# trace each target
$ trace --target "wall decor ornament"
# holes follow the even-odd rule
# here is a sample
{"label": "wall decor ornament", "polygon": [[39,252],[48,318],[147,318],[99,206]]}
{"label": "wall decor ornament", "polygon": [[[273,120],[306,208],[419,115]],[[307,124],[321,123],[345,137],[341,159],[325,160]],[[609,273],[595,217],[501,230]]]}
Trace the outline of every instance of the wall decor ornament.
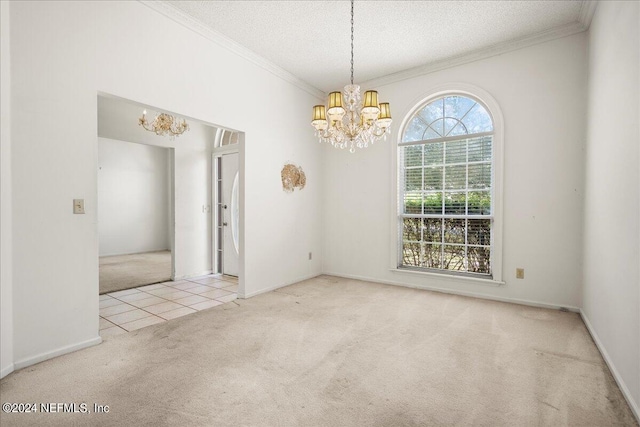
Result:
{"label": "wall decor ornament", "polygon": [[281,175],[283,190],[284,191],[289,193],[294,191],[295,187],[301,190],[305,187],[306,183],[306,176],[301,166],[297,166],[293,164],[288,163],[282,168]]}

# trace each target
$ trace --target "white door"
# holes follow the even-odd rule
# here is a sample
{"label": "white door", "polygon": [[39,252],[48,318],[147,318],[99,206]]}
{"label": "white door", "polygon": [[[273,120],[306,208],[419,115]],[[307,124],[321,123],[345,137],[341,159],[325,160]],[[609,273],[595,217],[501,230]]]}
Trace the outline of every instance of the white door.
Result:
{"label": "white door", "polygon": [[239,194],[238,153],[226,154],[222,156],[221,166],[222,188],[221,202],[223,206],[223,215],[222,219],[223,223],[223,252],[222,256],[223,260],[223,274],[237,276],[239,268],[239,202],[238,198]]}

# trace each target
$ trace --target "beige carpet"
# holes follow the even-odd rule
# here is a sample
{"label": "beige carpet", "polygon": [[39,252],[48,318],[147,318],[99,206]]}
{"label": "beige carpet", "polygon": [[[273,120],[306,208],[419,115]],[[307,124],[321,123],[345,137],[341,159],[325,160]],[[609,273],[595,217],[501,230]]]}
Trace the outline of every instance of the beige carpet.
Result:
{"label": "beige carpet", "polygon": [[217,307],[129,333],[108,338],[103,344],[14,372],[0,382],[2,402],[69,402],[109,405],[109,414],[2,414],[2,426],[74,425],[103,426],[392,426],[455,425],[512,426],[585,426],[636,425],[632,414],[577,314],[323,276],[278,290]]}
{"label": "beige carpet", "polygon": [[134,254],[100,257],[99,262],[99,293],[103,294],[150,284],[167,281],[171,279],[171,251],[158,251]]}

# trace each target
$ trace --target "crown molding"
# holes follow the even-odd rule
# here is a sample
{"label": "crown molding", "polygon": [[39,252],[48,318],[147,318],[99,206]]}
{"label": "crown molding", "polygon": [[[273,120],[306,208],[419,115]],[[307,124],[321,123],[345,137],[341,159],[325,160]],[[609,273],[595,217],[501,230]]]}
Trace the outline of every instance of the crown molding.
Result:
{"label": "crown molding", "polygon": [[585,30],[589,29],[598,4],[598,0],[586,0],[582,2],[579,18],[579,21],[583,26]]}
{"label": "crown molding", "polygon": [[[469,53],[431,62],[412,68],[365,81],[360,84],[365,87],[379,87],[464,64],[473,62],[520,49],[589,30],[599,0],[584,0],[581,5],[578,21],[560,27],[501,43]],[[325,99],[325,92],[313,86],[240,44],[207,26],[174,6],[164,1],[138,0],[142,4],[193,31],[213,42],[245,59],[319,99]]]}
{"label": "crown molding", "polygon": [[[361,85],[368,88],[384,86],[423,75],[484,59],[556,39],[565,37],[579,33],[588,29],[587,20],[589,24],[595,10],[595,5],[591,5],[585,6],[586,3],[596,3],[598,2],[585,1],[581,10],[581,21],[572,23],[549,30],[501,43],[469,53],[456,56],[432,62],[419,66],[362,82]],[[583,14],[585,23],[582,22]]]}
{"label": "crown molding", "polygon": [[325,93],[319,89],[309,84],[263,57],[257,54],[249,49],[207,26],[189,15],[164,1],[138,0],[142,4],[193,31],[211,41],[243,58],[319,99],[324,99]]}

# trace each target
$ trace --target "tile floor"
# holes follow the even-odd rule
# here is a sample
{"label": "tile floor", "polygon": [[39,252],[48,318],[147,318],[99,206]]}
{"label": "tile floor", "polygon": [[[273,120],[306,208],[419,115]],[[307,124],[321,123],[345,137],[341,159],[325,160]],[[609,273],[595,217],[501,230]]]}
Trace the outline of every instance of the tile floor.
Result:
{"label": "tile floor", "polygon": [[99,326],[99,334],[103,338],[124,333],[169,320],[235,300],[237,296],[238,283],[236,277],[219,275],[208,275],[200,277],[177,281],[173,281],[156,284],[100,295]]}

